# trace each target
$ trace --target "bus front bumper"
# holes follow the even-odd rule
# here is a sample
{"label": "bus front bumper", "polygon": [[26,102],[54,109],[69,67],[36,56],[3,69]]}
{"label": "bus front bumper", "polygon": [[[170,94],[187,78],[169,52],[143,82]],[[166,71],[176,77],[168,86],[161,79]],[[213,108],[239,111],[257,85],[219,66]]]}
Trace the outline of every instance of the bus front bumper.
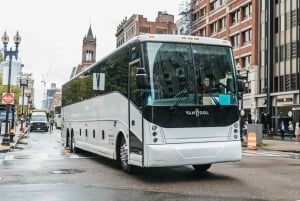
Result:
{"label": "bus front bumper", "polygon": [[170,166],[193,165],[207,164],[227,162],[240,161],[242,157],[241,141],[228,141],[226,142],[215,142],[195,143],[175,144],[153,145],[146,145],[146,149],[145,164],[143,164],[147,167],[165,167]]}

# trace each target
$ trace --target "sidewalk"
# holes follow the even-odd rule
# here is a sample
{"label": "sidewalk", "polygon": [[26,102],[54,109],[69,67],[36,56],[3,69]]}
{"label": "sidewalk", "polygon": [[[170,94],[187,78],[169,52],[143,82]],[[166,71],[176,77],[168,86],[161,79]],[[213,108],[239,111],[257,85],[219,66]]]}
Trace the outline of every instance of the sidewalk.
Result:
{"label": "sidewalk", "polygon": [[295,152],[300,153],[300,141],[297,145],[296,142],[295,144],[294,137],[292,141],[288,138],[284,139],[286,140],[282,140],[279,138],[275,138],[271,139],[263,139],[262,141],[263,145],[260,147],[257,148],[260,149],[274,151],[278,151],[291,152]]}
{"label": "sidewalk", "polygon": [[0,153],[3,152],[7,152],[11,149],[15,148],[15,147],[21,138],[26,134],[27,130],[27,129],[25,126],[23,132],[20,131],[20,125],[16,127],[15,131],[15,135],[13,139],[13,142],[10,142],[10,146],[2,145],[2,142],[4,135],[0,135]]}

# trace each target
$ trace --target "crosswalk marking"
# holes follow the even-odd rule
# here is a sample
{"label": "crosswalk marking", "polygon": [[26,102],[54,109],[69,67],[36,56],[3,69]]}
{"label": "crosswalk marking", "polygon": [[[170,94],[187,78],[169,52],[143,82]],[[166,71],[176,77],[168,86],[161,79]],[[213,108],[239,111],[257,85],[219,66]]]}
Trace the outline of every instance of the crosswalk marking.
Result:
{"label": "crosswalk marking", "polygon": [[259,151],[247,150],[243,150],[242,155],[247,156],[256,156],[273,157],[289,157],[296,158],[300,157],[300,153],[287,152],[273,151]]}

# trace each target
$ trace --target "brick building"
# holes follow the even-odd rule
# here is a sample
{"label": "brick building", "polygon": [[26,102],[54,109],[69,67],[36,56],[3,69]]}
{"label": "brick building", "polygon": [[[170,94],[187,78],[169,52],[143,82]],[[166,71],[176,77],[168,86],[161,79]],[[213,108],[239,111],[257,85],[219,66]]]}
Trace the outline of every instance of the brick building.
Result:
{"label": "brick building", "polygon": [[226,0],[228,1],[220,0],[191,0],[191,35],[211,37],[225,39],[231,41],[233,48],[233,52],[237,66],[238,72],[248,78],[247,81],[246,88],[241,106],[245,111],[246,115],[250,118],[258,118],[257,115],[255,100],[254,95],[258,93],[257,86],[258,52],[258,21],[259,23],[258,14],[258,0]]}
{"label": "brick building", "polygon": [[78,65],[77,69],[76,70],[76,74],[78,74],[79,73],[92,64],[95,63],[96,59],[96,35],[94,38],[93,33],[90,25],[87,35],[83,38],[82,51],[82,63]]}
{"label": "brick building", "polygon": [[130,39],[135,36],[143,33],[160,34],[177,34],[177,28],[175,23],[174,22],[174,15],[171,15],[166,12],[163,12],[159,11],[155,21],[153,22],[149,21],[141,15],[133,14],[129,19],[125,18],[119,25],[117,28],[117,31],[115,35],[116,37],[116,46],[118,47]]}

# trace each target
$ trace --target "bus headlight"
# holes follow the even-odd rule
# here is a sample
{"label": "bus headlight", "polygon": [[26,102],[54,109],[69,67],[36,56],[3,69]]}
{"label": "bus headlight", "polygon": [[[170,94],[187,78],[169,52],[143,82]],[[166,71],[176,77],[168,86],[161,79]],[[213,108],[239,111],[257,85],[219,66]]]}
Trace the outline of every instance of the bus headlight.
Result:
{"label": "bus headlight", "polygon": [[163,132],[163,129],[156,125],[152,124],[150,124],[150,143],[158,144],[162,144],[165,143]]}

